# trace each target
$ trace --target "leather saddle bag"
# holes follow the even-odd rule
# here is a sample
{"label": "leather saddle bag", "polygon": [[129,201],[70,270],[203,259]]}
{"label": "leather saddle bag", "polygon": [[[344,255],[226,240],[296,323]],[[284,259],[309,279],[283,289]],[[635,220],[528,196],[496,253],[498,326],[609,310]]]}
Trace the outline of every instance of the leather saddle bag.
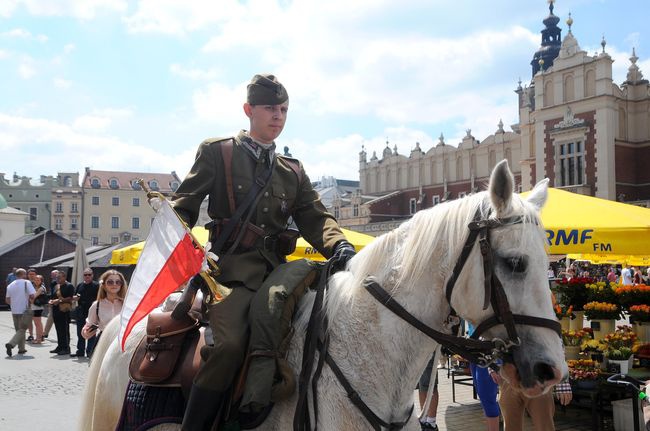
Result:
{"label": "leather saddle bag", "polygon": [[182,387],[184,391],[191,386],[191,382],[198,371],[201,362],[200,349],[205,343],[203,328],[199,328],[199,322],[188,315],[182,320],[175,320],[171,318],[171,312],[151,313],[148,317],[146,333],[133,354],[129,368],[129,375],[132,381],[142,384],[152,386]]}

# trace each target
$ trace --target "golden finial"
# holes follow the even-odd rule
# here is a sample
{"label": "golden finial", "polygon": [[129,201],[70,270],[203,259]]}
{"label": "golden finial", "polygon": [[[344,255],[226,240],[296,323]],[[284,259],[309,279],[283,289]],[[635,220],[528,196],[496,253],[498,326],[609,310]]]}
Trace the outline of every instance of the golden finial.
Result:
{"label": "golden finial", "polygon": [[571,16],[571,13],[569,13],[566,22],[567,26],[568,24],[569,30],[568,28],[569,34],[571,31],[571,27],[573,23],[573,20]]}

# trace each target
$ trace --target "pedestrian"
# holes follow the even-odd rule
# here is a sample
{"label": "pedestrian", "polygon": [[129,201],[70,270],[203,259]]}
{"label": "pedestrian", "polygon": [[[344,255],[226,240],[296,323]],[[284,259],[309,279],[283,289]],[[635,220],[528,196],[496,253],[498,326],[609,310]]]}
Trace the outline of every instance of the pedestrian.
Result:
{"label": "pedestrian", "polygon": [[66,271],[57,271],[57,282],[54,295],[49,302],[52,305],[53,319],[57,335],[57,348],[49,352],[59,355],[70,355],[70,333],[69,328],[71,311],[74,293],[74,286],[66,280]]}
{"label": "pedestrian", "polygon": [[39,275],[35,275],[33,284],[35,291],[35,297],[32,306],[33,314],[33,321],[36,332],[36,336],[32,343],[35,344],[41,344],[44,340],[43,333],[42,314],[47,303],[48,303],[49,299],[44,283],[43,276]]}
{"label": "pedestrian", "polygon": [[[52,310],[52,305],[48,303],[46,306],[45,310],[47,314],[47,318],[46,323],[44,329],[44,338],[48,338],[50,330],[53,325],[53,316],[54,314]],[[51,299],[55,296],[55,292],[57,283],[57,279],[58,271],[53,269],[50,274],[50,282],[49,286],[48,295]]]}
{"label": "pedestrian", "polygon": [[609,283],[615,283],[617,279],[617,277],[613,267],[610,267],[607,275],[607,279]]}
{"label": "pedestrian", "polygon": [[13,267],[11,271],[8,274],[6,278],[6,284],[7,286],[17,278],[15,273],[17,269],[16,267]]}
{"label": "pedestrian", "polygon": [[32,320],[31,309],[31,302],[33,301],[35,292],[32,283],[26,279],[26,272],[24,268],[19,268],[14,271],[16,279],[8,285],[6,295],[6,303],[10,305],[12,314],[13,324],[15,332],[12,338],[5,344],[7,356],[11,357],[13,348],[18,346],[18,354],[22,354],[26,353],[25,342],[25,333]]}
{"label": "pedestrian", "polygon": [[[292,218],[303,237],[325,257],[335,256],[341,267],[355,254],[354,247],[347,242],[334,217],[326,210],[299,161],[276,153],[276,140],[284,128],[289,107],[288,92],[273,74],[254,75],[247,89],[247,99],[242,108],[250,123],[250,131],[242,130],[237,136],[204,141],[199,147],[193,167],[175,193],[174,207],[182,219],[191,227],[197,222],[200,207],[205,197],[209,195],[208,214],[212,220],[208,225],[211,231],[212,251],[218,255],[221,273],[215,278],[218,282],[232,289],[226,301],[210,306],[209,317],[215,346],[206,346],[202,352],[203,363],[193,383],[182,426],[183,430],[210,429],[219,409],[245,357],[249,332],[253,350],[253,342],[272,344],[267,350],[275,353],[279,350],[278,329],[275,322],[254,320],[263,316],[264,310],[254,310],[254,304],[264,305],[262,300],[265,293],[262,284],[295,248],[296,233],[287,229]],[[242,411],[256,411],[265,408],[270,402],[270,393],[275,373],[276,359],[269,354],[255,357],[250,361],[249,376],[255,375],[257,400],[242,400]],[[245,388],[244,398],[249,394]]]}
{"label": "pedestrian", "polygon": [[[76,352],[70,356],[75,357],[81,357],[90,356],[90,352],[94,347],[94,339],[90,339],[86,346],[86,339],[82,335],[82,330],[86,322],[89,310],[93,303],[98,297],[99,284],[93,278],[94,273],[90,267],[83,270],[83,281],[76,286],[75,291],[75,297],[77,301],[77,306],[74,312],[75,316],[75,321],[77,332],[77,341]],[[93,343],[92,348],[89,343]]]}
{"label": "pedestrian", "polygon": [[[437,411],[439,400],[437,366],[436,368],[434,386],[430,403],[425,415],[424,413],[419,420],[420,426],[422,431],[438,431],[437,420]],[[418,399],[419,397],[420,408],[424,408],[433,370],[433,362],[435,358],[435,352],[434,352],[418,382]]]}
{"label": "pedestrian", "polygon": [[101,333],[109,322],[116,316],[120,314],[127,289],[127,285],[124,275],[115,270],[109,270],[103,273],[97,286],[98,290],[95,301],[91,305],[87,313],[87,318],[80,333],[81,337],[88,341],[87,352],[88,359],[90,358]]}
{"label": "pedestrian", "polygon": [[621,284],[626,285],[632,285],[633,283],[633,274],[632,270],[628,264],[626,264],[624,268],[621,271]]}

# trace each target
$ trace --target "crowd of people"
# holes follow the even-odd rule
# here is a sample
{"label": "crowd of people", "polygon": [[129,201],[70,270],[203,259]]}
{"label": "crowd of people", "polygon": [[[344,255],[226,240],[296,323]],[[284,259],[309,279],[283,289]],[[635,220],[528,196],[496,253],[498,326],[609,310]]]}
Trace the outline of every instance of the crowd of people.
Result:
{"label": "crowd of people", "polygon": [[[48,341],[54,341],[49,334],[53,325],[56,333],[56,347],[50,353],[60,356],[68,355],[79,358],[90,358],[101,332],[112,318],[120,314],[127,287],[126,278],[116,270],[107,270],[95,281],[93,269],[85,268],[83,272],[83,281],[76,286],[67,281],[67,270],[54,270],[50,272],[49,285],[45,284],[45,278],[34,269],[14,268],[6,278],[7,286],[6,301],[11,310],[15,333],[5,345],[7,357],[12,357],[14,348],[18,347],[17,354],[22,355],[27,352],[26,344],[38,345]],[[73,320],[76,328],[77,338],[76,350],[72,354],[71,347],[70,326]]]}

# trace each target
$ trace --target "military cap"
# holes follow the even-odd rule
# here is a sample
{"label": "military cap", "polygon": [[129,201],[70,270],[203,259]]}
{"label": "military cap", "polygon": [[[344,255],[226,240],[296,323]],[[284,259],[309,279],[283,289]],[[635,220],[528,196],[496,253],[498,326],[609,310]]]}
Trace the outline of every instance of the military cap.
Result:
{"label": "military cap", "polygon": [[256,74],[252,79],[250,83],[247,87],[247,102],[252,105],[276,105],[281,104],[288,100],[288,95],[285,88],[277,79],[273,74]]}

